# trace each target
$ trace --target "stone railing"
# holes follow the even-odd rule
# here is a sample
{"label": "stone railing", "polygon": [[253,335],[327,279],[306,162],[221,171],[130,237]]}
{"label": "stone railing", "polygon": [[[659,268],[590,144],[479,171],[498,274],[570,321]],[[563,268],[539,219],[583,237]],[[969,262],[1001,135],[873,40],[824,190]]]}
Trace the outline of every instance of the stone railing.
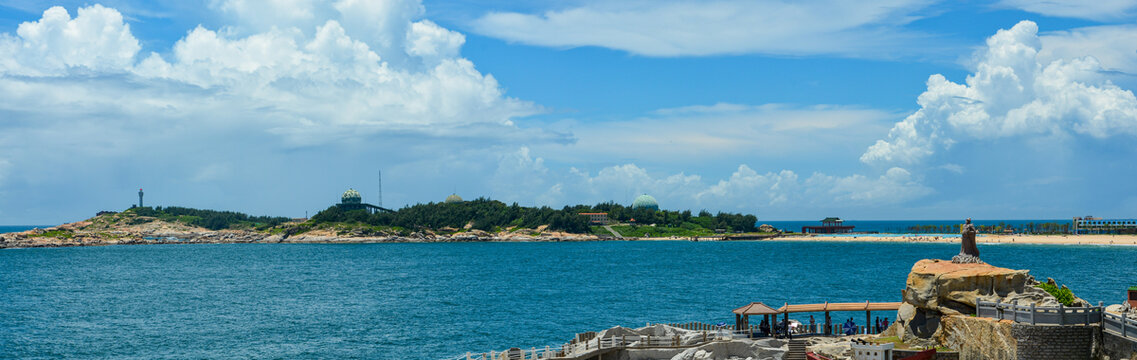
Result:
{"label": "stone railing", "polygon": [[1028,306],[1014,303],[1006,303],[977,301],[977,316],[992,318],[1036,325],[1084,325],[1101,324],[1103,320],[1103,306],[1089,307],[1066,307],[1060,304],[1056,307],[1038,307],[1033,303]]}
{"label": "stone railing", "polygon": [[1112,332],[1116,335],[1137,341],[1137,320],[1128,319],[1128,313],[1124,313],[1120,315],[1105,312],[1102,324],[1103,326],[1103,330]]}

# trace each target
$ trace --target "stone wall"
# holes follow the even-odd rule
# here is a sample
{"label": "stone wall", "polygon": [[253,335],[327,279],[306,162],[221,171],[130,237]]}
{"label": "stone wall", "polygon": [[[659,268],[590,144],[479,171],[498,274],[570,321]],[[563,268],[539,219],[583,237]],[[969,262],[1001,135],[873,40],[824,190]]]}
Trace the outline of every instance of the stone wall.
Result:
{"label": "stone wall", "polygon": [[1102,331],[1102,347],[1101,352],[1103,356],[1101,358],[1105,360],[1112,360],[1127,359],[1132,360],[1137,359],[1137,341],[1130,340]]}
{"label": "stone wall", "polygon": [[1100,330],[1099,326],[1052,326],[1021,324],[1012,324],[1012,334],[1017,342],[1016,347],[1017,359],[1022,360],[1088,360],[1093,358],[1095,341]]}
{"label": "stone wall", "polygon": [[[937,352],[933,360],[960,360],[960,352]],[[893,359],[901,359],[905,357],[913,356],[920,352],[920,350],[893,350]]]}

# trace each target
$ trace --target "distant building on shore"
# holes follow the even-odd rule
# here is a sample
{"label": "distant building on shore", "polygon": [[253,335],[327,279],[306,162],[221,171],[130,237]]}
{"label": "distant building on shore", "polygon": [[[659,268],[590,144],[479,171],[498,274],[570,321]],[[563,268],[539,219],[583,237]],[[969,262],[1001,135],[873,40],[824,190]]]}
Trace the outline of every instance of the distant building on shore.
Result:
{"label": "distant building on shore", "polygon": [[346,211],[359,210],[366,210],[370,213],[385,211],[390,212],[391,210],[374,205],[365,203],[362,202],[362,196],[358,191],[349,188],[349,190],[345,191],[341,197],[341,202],[337,206]]}
{"label": "distant building on shore", "polygon": [[1090,216],[1083,217],[1074,217],[1071,230],[1072,234],[1137,234],[1137,219],[1106,219]]}
{"label": "distant building on shore", "polygon": [[609,223],[608,213],[604,212],[600,212],[596,213],[579,213],[579,215],[588,216],[590,224],[597,225],[605,225]]}
{"label": "distant building on shore", "polygon": [[828,217],[821,220],[821,226],[802,226],[802,233],[827,234],[852,233],[854,226],[843,224],[843,220],[837,217]]}
{"label": "distant building on shore", "polygon": [[659,205],[655,198],[647,194],[643,194],[634,199],[632,206],[632,209],[646,209],[654,211],[659,211]]}

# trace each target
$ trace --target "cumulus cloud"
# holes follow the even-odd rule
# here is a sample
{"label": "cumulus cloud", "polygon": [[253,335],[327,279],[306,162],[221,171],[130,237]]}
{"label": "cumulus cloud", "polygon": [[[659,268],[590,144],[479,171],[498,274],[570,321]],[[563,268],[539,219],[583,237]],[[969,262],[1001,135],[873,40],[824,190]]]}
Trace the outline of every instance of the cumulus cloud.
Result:
{"label": "cumulus cloud", "polygon": [[[163,104],[176,109],[180,105],[205,103],[215,106],[219,112],[237,112],[252,108],[262,109],[264,115],[250,121],[295,142],[308,144],[391,130],[433,132],[438,124],[462,126],[477,124],[510,128],[514,117],[532,114],[540,110],[532,104],[506,97],[495,79],[476,70],[472,62],[458,55],[465,37],[426,20],[411,21],[422,9],[417,1],[389,1],[376,8],[372,2],[341,1],[334,4],[340,17],[327,20],[312,29],[280,27],[242,37],[231,37],[224,32],[198,27],[176,42],[168,58],[156,53],[140,56],[138,43],[117,11],[97,5],[80,9],[74,20],[60,6],[47,10],[41,20],[20,25],[17,36],[5,35],[0,41],[0,47],[11,50],[0,62],[0,75],[33,75],[31,79],[6,78],[15,97],[21,96],[18,82],[30,86],[47,86],[38,77],[52,75],[66,80],[49,85],[98,94],[92,83],[66,83],[67,76],[98,76],[113,73],[125,74],[131,86],[149,86],[151,91],[139,91],[133,104],[121,104],[116,96],[94,96],[81,103],[85,106],[136,106]],[[262,17],[279,17],[284,23],[322,12],[291,10],[286,14],[257,14]],[[391,24],[366,24],[356,17],[377,12],[397,12],[383,18]],[[398,46],[400,63],[389,63],[375,45],[390,53],[391,46]],[[232,0],[219,5],[224,8],[256,8],[247,1]],[[358,33],[353,33],[340,22],[356,23]],[[183,84],[205,91],[184,91]],[[298,5],[313,5],[301,0]]]}
{"label": "cumulus cloud", "polygon": [[1101,0],[1092,2],[1077,0],[1049,0],[1045,1],[1027,0],[1001,0],[998,5],[1004,7],[1015,8],[1030,12],[1049,16],[1077,18],[1096,20],[1102,20],[1117,19],[1132,16],[1137,8],[1137,4],[1129,0]]}
{"label": "cumulus cloud", "polygon": [[1103,68],[1108,71],[1118,71],[1132,75],[1137,74],[1137,43],[1137,25],[1107,25],[1078,28],[1069,30],[1048,32],[1041,36],[1042,46],[1039,52],[1039,57],[1044,63],[1058,59],[1066,59],[1090,56],[1098,60]]}
{"label": "cumulus cloud", "polygon": [[1024,20],[1010,29],[1000,30],[986,41],[986,48],[977,53],[975,71],[961,84],[949,81],[941,74],[932,75],[927,82],[927,90],[917,99],[920,109],[895,125],[889,132],[887,139],[879,140],[860,156],[862,162],[881,165],[898,164],[906,165],[917,164],[937,152],[964,141],[979,141],[1022,136],[1052,136],[1083,135],[1099,139],[1117,135],[1137,135],[1137,100],[1132,92],[1116,86],[1105,77],[1100,63],[1093,57],[1054,60],[1041,64],[1039,54],[1042,43],[1037,34],[1037,24]]}
{"label": "cumulus cloud", "polygon": [[667,1],[617,2],[591,1],[579,6],[537,14],[502,12],[489,13],[473,22],[473,30],[481,34],[532,45],[561,47],[598,46],[650,56],[679,56],[753,53],[790,55],[813,54],[831,54],[855,56],[881,56],[900,44],[906,44],[910,52],[919,45],[912,41],[923,35],[900,30],[900,26],[918,17],[912,14],[931,2],[920,0],[893,0],[868,3],[826,0],[788,2],[719,0],[706,2]]}
{"label": "cumulus cloud", "polygon": [[69,69],[80,68],[92,71],[124,72],[133,64],[135,54],[140,50],[140,45],[130,32],[130,27],[123,22],[123,17],[116,10],[97,5],[79,9],[77,16],[73,20],[64,8],[56,6],[46,10],[40,20],[19,25],[15,36],[0,33],[0,48],[6,56],[0,57],[0,73],[35,76],[49,76],[65,74]]}
{"label": "cumulus cloud", "polygon": [[804,179],[790,169],[760,173],[744,163],[726,178],[708,182],[706,176],[686,173],[657,173],[633,163],[603,167],[594,174],[572,167],[566,172],[547,168],[542,158],[534,156],[527,147],[501,157],[493,182],[506,201],[546,205],[607,202],[612,201],[626,203],[639,194],[649,194],[657,198],[666,209],[709,209],[757,213],[762,210],[791,208],[806,205],[821,208],[857,206],[885,206],[918,199],[933,193],[932,189],[922,184],[919,177],[901,168],[890,168],[877,177],[860,175],[838,176],[815,173]]}
{"label": "cumulus cloud", "polygon": [[[516,119],[543,111],[536,104],[509,97],[492,75],[482,73],[460,53],[465,37],[422,18],[422,4],[416,0],[380,1],[286,1],[220,0],[210,3],[217,11],[232,14],[233,25],[215,29],[200,26],[190,29],[169,48],[144,50],[119,11],[99,5],[81,7],[73,18],[63,7],[48,8],[40,19],[21,24],[14,33],[0,33],[0,144],[0,152],[9,163],[4,183],[66,186],[89,197],[106,192],[97,186],[121,186],[117,183],[63,183],[65,179],[84,178],[117,179],[123,176],[141,179],[160,172],[171,178],[150,181],[185,181],[186,193],[207,194],[221,186],[263,185],[254,191],[273,191],[269,174],[288,174],[295,167],[346,169],[358,162],[410,162],[461,149],[481,149],[520,142],[567,141],[562,135],[516,126]],[[267,209],[282,202],[245,199]],[[0,204],[21,209],[27,202]],[[225,204],[197,204],[201,206],[229,207]],[[194,200],[227,197],[193,196]],[[289,163],[304,158],[304,165]]]}

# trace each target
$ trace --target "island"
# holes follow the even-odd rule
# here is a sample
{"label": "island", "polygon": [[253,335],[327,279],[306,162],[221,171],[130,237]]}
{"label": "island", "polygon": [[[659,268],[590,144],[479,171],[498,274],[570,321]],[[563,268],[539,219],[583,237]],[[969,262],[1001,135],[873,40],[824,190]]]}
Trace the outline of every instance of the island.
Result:
{"label": "island", "polygon": [[589,205],[566,206],[560,209],[545,207],[527,207],[484,198],[466,201],[453,196],[442,202],[411,205],[395,211],[373,206],[358,206],[349,190],[342,202],[331,206],[306,219],[266,216],[253,216],[237,212],[196,209],[184,207],[153,207],[135,206],[119,212],[102,212],[90,219],[48,228],[0,235],[0,248],[49,247],[140,244],[245,243],[357,243],[511,241],[575,241],[665,239],[726,239],[731,236],[750,238],[777,235],[758,231],[756,215],[660,210],[656,207],[626,206],[612,202]]}

